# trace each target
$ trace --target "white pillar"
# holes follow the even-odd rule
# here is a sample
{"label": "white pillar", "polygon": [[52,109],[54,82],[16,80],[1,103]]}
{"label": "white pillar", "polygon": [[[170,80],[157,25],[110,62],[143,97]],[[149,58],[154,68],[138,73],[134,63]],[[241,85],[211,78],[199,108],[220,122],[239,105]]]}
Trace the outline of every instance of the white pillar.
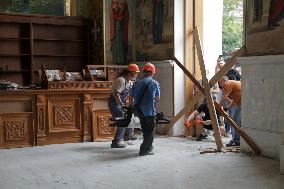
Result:
{"label": "white pillar", "polygon": [[203,45],[202,43],[203,49],[203,53],[204,61],[206,68],[208,72],[208,78],[211,78],[215,73],[216,59],[217,61],[218,55],[222,55],[222,27],[223,5],[223,0],[204,0],[203,5]]}
{"label": "white pillar", "polygon": [[[184,34],[184,1],[180,0],[175,0],[174,3],[174,54],[177,59],[183,64],[184,64],[184,39],[185,41]],[[178,66],[174,66],[174,115],[175,115],[184,107],[185,103],[185,77],[183,72]],[[170,130],[169,134],[173,136],[174,136],[184,135],[184,130],[183,123],[184,119],[183,117],[175,123],[173,129]]]}

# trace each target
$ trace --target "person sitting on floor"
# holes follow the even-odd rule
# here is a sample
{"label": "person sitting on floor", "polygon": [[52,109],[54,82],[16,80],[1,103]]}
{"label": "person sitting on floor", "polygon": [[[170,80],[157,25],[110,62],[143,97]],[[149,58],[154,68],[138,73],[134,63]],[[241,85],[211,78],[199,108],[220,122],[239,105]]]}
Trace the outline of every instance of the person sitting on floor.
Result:
{"label": "person sitting on floor", "polygon": [[[205,131],[204,129],[211,130],[213,130],[209,110],[207,104],[206,99],[204,99],[203,103],[194,111],[190,114],[187,120],[189,122],[194,121],[193,123],[198,127],[196,128],[200,131],[196,133],[202,133],[198,136],[197,141],[200,141],[208,136]],[[220,116],[218,112],[216,111],[217,118],[219,126],[220,125],[221,125]],[[222,136],[225,132],[224,126],[220,126],[220,128]],[[214,98],[215,100],[215,97]]]}

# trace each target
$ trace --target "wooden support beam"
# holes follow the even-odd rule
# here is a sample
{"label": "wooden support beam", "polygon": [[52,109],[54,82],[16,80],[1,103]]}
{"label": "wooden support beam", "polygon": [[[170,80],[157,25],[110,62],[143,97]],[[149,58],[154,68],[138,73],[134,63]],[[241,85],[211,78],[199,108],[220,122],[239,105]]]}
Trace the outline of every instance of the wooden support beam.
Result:
{"label": "wooden support beam", "polygon": [[[211,78],[209,82],[211,87],[215,85],[221,78],[223,76],[236,64],[236,57],[239,57],[246,53],[244,52],[246,51],[244,46],[242,46],[239,50],[234,53],[233,55],[221,69]],[[170,124],[165,125],[164,129],[164,133],[167,134],[172,127],[185,113],[189,112],[190,108],[198,103],[201,98],[203,97],[203,93],[201,91],[197,91],[197,93],[195,94],[193,99],[189,101],[189,104],[182,109],[173,119]]]}
{"label": "wooden support beam", "polygon": [[[227,62],[215,75],[211,78],[209,83],[211,87],[215,85],[223,76],[227,74],[227,73],[236,63],[236,58],[241,56],[246,53],[244,52],[246,51],[244,46],[242,46],[239,50],[235,52],[235,53]],[[200,91],[198,91],[195,96],[193,100],[198,102],[199,100],[203,95]],[[198,99],[195,99],[196,98]]]}
{"label": "wooden support beam", "polygon": [[222,116],[226,119],[231,126],[232,127],[233,127],[235,131],[239,133],[239,134],[245,141],[254,151],[256,154],[260,154],[261,152],[260,148],[256,145],[252,139],[240,128],[237,125],[228,115],[221,107],[218,102],[217,103],[214,99],[214,102],[216,109],[221,115]]}
{"label": "wooden support beam", "polygon": [[220,130],[219,129],[219,125],[217,119],[215,107],[213,103],[213,99],[212,95],[210,91],[210,87],[206,74],[205,64],[204,62],[202,49],[200,41],[199,32],[197,27],[196,27],[193,34],[195,41],[195,42],[197,49],[197,53],[199,61],[201,71],[202,79],[204,87],[204,92],[210,116],[211,122],[214,132],[215,141],[217,146],[217,150],[220,151],[222,150],[223,144],[221,138]]}
{"label": "wooden support beam", "polygon": [[[260,154],[261,152],[261,151],[257,145],[254,142],[244,131],[240,129],[237,125],[227,114],[222,108],[219,104],[219,103],[214,100],[213,99],[216,110],[217,110],[228,122],[240,135],[247,143],[255,152],[256,154]],[[183,71],[188,77],[192,79],[192,81],[203,94],[205,93],[204,88],[192,75],[175,57],[174,59],[176,63]]]}
{"label": "wooden support beam", "polygon": [[[216,109],[228,122],[235,130],[235,131],[239,133],[239,134],[245,141],[255,152],[256,154],[260,154],[261,152],[260,148],[256,145],[252,139],[242,130],[238,127],[236,123],[232,120],[216,101],[214,99],[214,104],[216,108]],[[203,94],[205,94],[205,89],[185,67],[175,58],[174,57],[175,62],[192,81]]]}

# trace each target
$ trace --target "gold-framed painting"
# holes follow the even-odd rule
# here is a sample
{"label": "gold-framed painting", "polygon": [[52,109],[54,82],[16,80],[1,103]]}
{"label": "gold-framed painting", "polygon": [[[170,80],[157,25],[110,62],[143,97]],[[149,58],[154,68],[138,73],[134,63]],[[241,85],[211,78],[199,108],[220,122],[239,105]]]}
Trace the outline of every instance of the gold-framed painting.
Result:
{"label": "gold-framed painting", "polygon": [[130,0],[104,0],[104,33],[104,64],[107,65],[114,64],[119,65],[123,65],[127,64],[133,60],[133,34],[134,12],[134,2],[136,1]]}

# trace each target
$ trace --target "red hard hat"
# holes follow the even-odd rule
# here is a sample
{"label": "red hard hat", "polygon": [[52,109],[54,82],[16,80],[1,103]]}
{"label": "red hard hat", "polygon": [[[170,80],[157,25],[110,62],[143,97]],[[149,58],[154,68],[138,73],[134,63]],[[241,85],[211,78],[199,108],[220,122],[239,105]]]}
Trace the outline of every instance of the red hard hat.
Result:
{"label": "red hard hat", "polygon": [[155,73],[155,66],[154,65],[150,63],[146,63],[143,68],[144,71],[151,71],[154,75]]}
{"label": "red hard hat", "polygon": [[135,64],[129,64],[128,66],[128,70],[134,72],[140,72],[139,67]]}

